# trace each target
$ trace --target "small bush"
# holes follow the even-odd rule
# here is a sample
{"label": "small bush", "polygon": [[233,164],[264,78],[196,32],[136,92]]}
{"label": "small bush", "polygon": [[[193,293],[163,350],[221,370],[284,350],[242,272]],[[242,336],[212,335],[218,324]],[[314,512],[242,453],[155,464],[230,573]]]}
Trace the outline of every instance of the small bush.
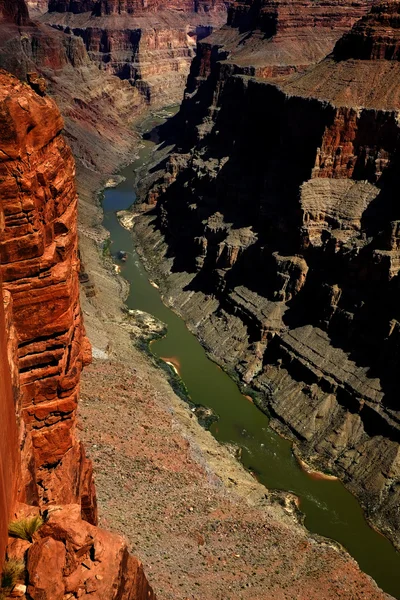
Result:
{"label": "small bush", "polygon": [[20,520],[12,521],[9,525],[8,532],[10,536],[15,537],[26,540],[31,542],[34,534],[43,524],[43,520],[41,516],[37,515],[37,516],[19,519]]}
{"label": "small bush", "polygon": [[4,591],[13,587],[21,576],[24,571],[25,567],[24,562],[13,558],[9,558],[5,563],[3,569],[1,580],[1,586]]}

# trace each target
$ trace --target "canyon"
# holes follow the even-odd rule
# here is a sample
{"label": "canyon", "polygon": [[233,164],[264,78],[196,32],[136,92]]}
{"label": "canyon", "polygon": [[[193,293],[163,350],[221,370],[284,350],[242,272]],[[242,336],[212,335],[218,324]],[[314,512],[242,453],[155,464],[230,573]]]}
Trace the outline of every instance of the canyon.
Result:
{"label": "canyon", "polygon": [[226,20],[226,7],[223,0],[178,0],[168,4],[168,8],[158,1],[147,2],[129,1],[124,2],[116,1],[76,1],[68,2],[56,0],[49,2],[49,12],[42,17],[41,21],[60,30],[81,38],[91,59],[101,69],[117,76],[124,81],[128,81],[139,91],[145,103],[155,107],[180,103],[196,45],[196,41],[212,32],[214,28],[222,26]]}
{"label": "canyon", "polygon": [[[397,187],[398,135],[398,2],[378,3],[337,40],[324,60],[299,67],[288,56],[299,32],[291,33],[285,4],[268,37],[263,35],[272,21],[268,2],[251,5],[236,2],[230,10],[229,24],[199,44],[176,125],[177,147],[152,168],[141,186],[143,216],[135,219],[135,235],[152,273],[169,303],[185,319],[215,361],[244,384],[256,390],[258,405],[272,415],[273,426],[294,441],[296,453],[314,467],[336,474],[360,500],[369,519],[398,546],[399,418],[395,376],[398,360],[398,242],[398,218],[394,196]],[[306,18],[302,40],[307,40],[309,25]]]}
{"label": "canyon", "polygon": [[[396,183],[397,101],[395,93],[397,4],[381,5],[367,15],[368,2],[353,2],[351,10],[332,0],[317,9],[310,3],[230,3],[227,26],[202,39],[226,20],[225,2],[176,0],[167,10],[158,2],[83,0],[35,2],[0,0],[0,292],[0,409],[4,431],[0,445],[0,556],[25,562],[19,590],[27,600],[122,599],[252,598],[388,598],[338,544],[309,533],[304,527],[293,495],[265,490],[199,423],[189,407],[173,391],[165,374],[143,350],[145,340],[138,316],[130,316],[123,304],[129,290],[108,256],[98,191],[118,181],[113,174],[139,150],[139,137],[131,126],[149,110],[179,101],[190,69],[185,98],[176,121],[177,148],[162,165],[154,165],[140,183],[146,213],[137,218],[136,234],[174,309],[182,314],[218,363],[259,391],[259,402],[273,412],[275,425],[296,438],[298,452],[316,465],[339,473],[388,535],[396,533],[397,445],[393,374],[396,357],[397,222],[391,198]],[[10,521],[30,520],[40,515],[44,521],[29,541],[6,535]],[[384,348],[384,357],[370,365],[371,344]],[[368,85],[373,62],[375,86]],[[164,159],[171,147],[166,139]]]}

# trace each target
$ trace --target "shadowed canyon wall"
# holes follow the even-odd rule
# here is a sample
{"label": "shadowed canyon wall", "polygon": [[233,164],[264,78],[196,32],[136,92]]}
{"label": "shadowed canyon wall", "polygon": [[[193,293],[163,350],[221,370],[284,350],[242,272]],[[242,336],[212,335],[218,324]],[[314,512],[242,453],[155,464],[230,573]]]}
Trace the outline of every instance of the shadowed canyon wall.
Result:
{"label": "shadowed canyon wall", "polygon": [[[180,151],[170,156],[165,171],[155,169],[143,189],[146,202],[156,207],[136,225],[137,235],[152,258],[175,309],[185,317],[215,359],[260,392],[259,404],[274,415],[274,424],[295,439],[297,451],[318,468],[326,468],[340,476],[362,502],[370,518],[396,542],[400,524],[398,517],[400,416],[395,379],[399,362],[398,328],[399,260],[397,201],[399,132],[397,114],[399,107],[399,64],[397,60],[399,3],[379,4],[338,41],[333,53],[300,76],[283,71],[280,57],[275,63],[279,70],[275,77],[251,77],[257,70],[242,66],[243,46],[236,49],[232,41],[248,24],[250,8],[237,3],[231,22],[237,27],[232,35],[227,27],[199,44],[179,120],[183,131],[178,143]],[[267,28],[263,10],[256,4],[252,11],[257,27]],[[271,64],[271,51],[277,40],[264,40],[265,64]],[[260,41],[256,29],[246,36]],[[256,58],[262,70],[262,46]]]}

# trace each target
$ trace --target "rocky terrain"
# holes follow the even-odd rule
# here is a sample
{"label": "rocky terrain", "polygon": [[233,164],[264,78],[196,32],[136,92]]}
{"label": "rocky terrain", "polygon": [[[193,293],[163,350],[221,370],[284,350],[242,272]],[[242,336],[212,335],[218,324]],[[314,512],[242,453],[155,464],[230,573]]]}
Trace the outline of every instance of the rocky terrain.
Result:
{"label": "rocky terrain", "polygon": [[196,40],[201,39],[226,22],[226,8],[223,0],[195,0],[176,0],[166,6],[158,1],[145,2],[133,1],[122,2],[118,1],[77,1],[51,0],[49,4],[49,13],[42,16],[42,21],[58,29],[82,38],[91,59],[103,70],[113,74],[125,81],[129,81],[134,88],[138,90],[146,103],[154,107],[170,105],[181,102],[187,76],[196,46]]}
{"label": "rocky terrain", "polygon": [[91,358],[90,344],[85,335],[79,300],[77,229],[77,202],[74,161],[70,150],[61,134],[63,123],[54,101],[34,91],[36,81],[31,87],[2,70],[0,74],[1,202],[0,279],[6,310],[0,313],[2,392],[1,410],[3,419],[1,486],[3,490],[1,507],[2,563],[9,519],[20,524],[30,522],[41,513],[43,517],[33,535],[15,534],[9,539],[4,573],[9,573],[12,564],[22,564],[9,585],[3,575],[1,587],[2,597],[21,597],[33,600],[60,600],[77,597],[142,599],[154,597],[138,560],[129,555],[125,541],[120,537],[97,528],[97,506],[91,463],[86,457],[83,446],[76,433],[77,423],[76,415],[81,369]]}
{"label": "rocky terrain", "polygon": [[[0,443],[0,552],[8,542],[6,567],[12,558],[23,560],[25,569],[12,593],[28,600],[69,600],[77,598],[142,600],[155,597],[176,599],[241,598],[368,598],[372,600],[387,598],[344,551],[332,543],[310,536],[300,523],[292,497],[267,492],[197,422],[190,410],[172,391],[164,375],[143,352],[131,345],[137,339],[140,319],[121,310],[127,284],[115,275],[109,260],[100,256],[105,233],[100,226],[101,214],[96,193],[117,165],[126,160],[136,138],[129,130],[130,123],[144,108],[143,96],[136,87],[93,64],[80,37],[31,22],[23,1],[0,0],[0,62],[27,83],[0,72],[0,160],[2,193],[0,207],[0,268],[5,304],[0,313],[0,414],[8,428]],[[30,539],[6,538],[9,519],[30,520],[40,512],[45,522]],[[80,210],[80,253],[77,248],[77,201],[72,154],[61,133],[63,121],[50,95],[57,99],[65,120],[67,137],[78,160],[78,183]],[[128,545],[118,533],[109,533],[97,527],[97,505],[90,458],[95,459],[101,523],[129,537]],[[237,233],[242,245],[256,243],[250,224]],[[246,300],[246,285],[235,287],[237,303],[251,316]],[[86,329],[93,346],[94,363],[81,374],[82,365],[90,360],[90,347],[83,327],[80,302],[83,308]],[[233,233],[231,248],[224,259],[233,264],[240,256]],[[128,553],[128,547],[144,558],[146,576],[140,562]],[[30,9],[44,11],[43,2],[30,2]],[[78,395],[82,398],[80,423],[76,417]],[[306,270],[300,257],[295,268],[303,274]],[[259,293],[253,291],[252,304],[258,306]],[[107,11],[113,3],[95,3]],[[78,432],[91,455],[87,459]],[[67,7],[77,11],[79,2],[70,2]],[[367,186],[364,202],[373,194]],[[194,295],[201,303],[204,297],[200,291]],[[78,278],[81,283],[81,302],[78,296]],[[207,12],[206,3],[195,10]],[[238,316],[235,324],[246,327]],[[264,306],[257,316],[266,316]],[[262,358],[262,343],[256,355]],[[217,232],[221,219],[215,218]],[[207,301],[218,302],[217,295]]]}
{"label": "rocky terrain", "polygon": [[[282,52],[272,60],[275,46],[286,48],[278,26],[276,36],[260,41],[270,17],[265,21],[265,5],[234,5],[231,21],[233,32],[226,28],[200,43],[178,122],[183,130],[175,153],[150,169],[151,174],[142,185],[143,198],[150,207],[149,213],[137,221],[136,234],[171,305],[186,319],[213,357],[229,371],[264,394],[263,407],[274,415],[274,424],[295,440],[297,452],[315,465],[338,475],[361,501],[369,517],[399,545],[398,492],[399,413],[395,376],[398,360],[398,217],[394,197],[398,174],[398,45],[400,4],[391,2],[377,5],[340,39],[327,57],[301,74],[282,69]],[[242,35],[259,42],[259,70],[250,68],[251,51],[243,65],[244,44],[228,45]],[[274,69],[263,71],[262,55],[267,66],[274,62]]]}
{"label": "rocky terrain", "polygon": [[66,131],[66,135],[78,164],[78,174],[81,185],[91,185],[88,179],[104,177],[104,173],[112,173],[121,162],[136,141],[129,126],[145,107],[142,98],[135,88],[113,76],[98,69],[90,59],[81,39],[72,35],[62,33],[28,19],[26,8],[23,23],[18,24],[12,19],[1,23],[0,54],[0,66],[25,81],[37,79],[37,89],[45,89],[56,101],[63,115]]}

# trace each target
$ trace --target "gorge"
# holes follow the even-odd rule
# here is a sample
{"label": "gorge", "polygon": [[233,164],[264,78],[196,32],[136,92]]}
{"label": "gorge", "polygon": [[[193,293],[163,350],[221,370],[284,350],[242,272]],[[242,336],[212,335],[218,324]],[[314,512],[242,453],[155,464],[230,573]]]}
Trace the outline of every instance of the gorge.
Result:
{"label": "gorge", "polygon": [[[0,551],[7,556],[4,573],[12,558],[25,562],[18,586],[1,591],[32,600],[172,598],[388,598],[339,545],[306,531],[293,494],[263,487],[287,489],[307,503],[296,481],[309,481],[311,496],[324,486],[329,509],[342,492],[353,501],[338,481],[312,479],[299,468],[288,443],[268,430],[268,420],[207,357],[177,315],[165,308],[130,247],[130,234],[121,230],[113,210],[131,206],[136,189],[143,204],[124,214],[124,223],[135,222],[135,238],[147,268],[162,289],[165,302],[184,318],[213,359],[246,388],[261,408],[271,413],[273,427],[295,441],[295,452],[315,468],[335,472],[361,501],[369,518],[397,545],[397,415],[395,402],[397,258],[395,201],[397,146],[397,2],[381,4],[327,2],[233,3],[176,1],[165,7],[156,2],[28,2],[1,0],[0,53],[0,73],[1,211],[0,265],[4,306],[0,315],[2,413],[5,433],[1,445]],[[397,552],[365,525],[355,500],[344,524],[327,517],[325,534],[354,525],[365,556],[353,554],[387,592],[397,595]],[[178,379],[165,371],[145,349],[150,338],[164,333],[166,320],[171,333],[150,347],[180,372],[196,405],[211,406],[222,416],[211,428],[221,445],[197,423],[208,410],[182,401]],[[39,514],[44,522],[28,541],[6,536],[9,521],[29,521]],[[160,127],[166,116],[148,118],[148,111],[179,101],[191,66],[181,111]],[[277,479],[268,481],[256,466],[286,456],[276,467]],[[106,228],[111,230],[111,257],[97,194],[105,186]],[[236,435],[243,441],[242,458],[251,475],[237,461]],[[118,177],[114,172],[139,153],[139,158]],[[117,533],[98,528],[95,472],[101,524]],[[126,264],[115,259],[121,247],[128,251]],[[151,133],[141,142],[133,124]],[[235,412],[233,435],[225,417]],[[178,329],[177,346],[168,345]],[[154,152],[153,136],[162,135]],[[133,287],[118,275],[120,268]]]}
{"label": "gorge", "polygon": [[[145,202],[156,208],[137,222],[136,231],[141,244],[151,253],[154,267],[174,309],[186,319],[214,359],[261,393],[260,405],[272,413],[275,426],[294,439],[298,453],[317,468],[328,469],[339,476],[360,499],[370,518],[397,543],[398,535],[398,417],[395,382],[396,363],[397,219],[395,200],[397,147],[397,47],[399,3],[378,4],[337,42],[332,54],[300,75],[253,72],[243,65],[243,48],[225,50],[217,33],[199,44],[180,114],[183,134],[178,143],[179,151],[168,158],[165,173],[153,167]],[[234,37],[226,27],[223,37]]]}

